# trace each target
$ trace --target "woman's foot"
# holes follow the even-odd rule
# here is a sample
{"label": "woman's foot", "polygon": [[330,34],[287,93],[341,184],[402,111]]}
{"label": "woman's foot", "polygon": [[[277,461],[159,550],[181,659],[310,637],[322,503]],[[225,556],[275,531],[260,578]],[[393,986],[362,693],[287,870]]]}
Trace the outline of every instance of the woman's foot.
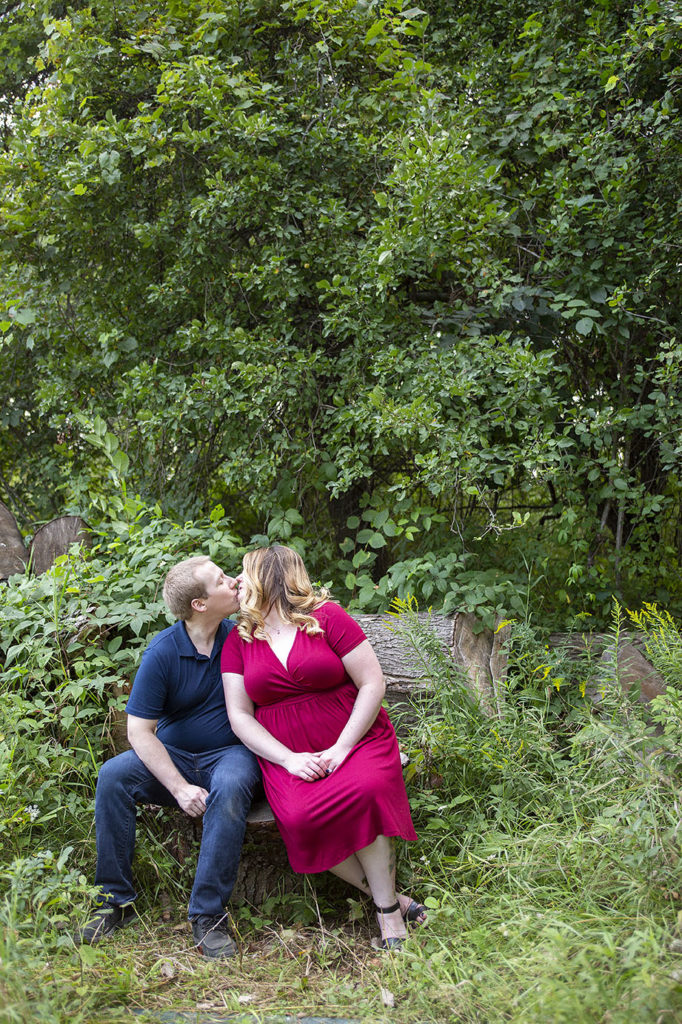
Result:
{"label": "woman's foot", "polygon": [[397,894],[397,898],[403,920],[409,925],[415,926],[424,924],[427,920],[427,908],[423,905],[417,902],[407,895]]}
{"label": "woman's foot", "polygon": [[387,950],[401,948],[407,933],[400,902],[387,907],[379,907],[375,905],[376,912],[381,934],[381,948]]}

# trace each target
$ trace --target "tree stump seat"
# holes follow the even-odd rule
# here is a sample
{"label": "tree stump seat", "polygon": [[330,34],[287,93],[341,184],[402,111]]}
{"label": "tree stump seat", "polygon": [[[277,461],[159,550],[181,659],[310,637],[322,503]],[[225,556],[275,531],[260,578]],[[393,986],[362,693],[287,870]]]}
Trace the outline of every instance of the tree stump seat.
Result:
{"label": "tree stump seat", "polygon": [[[294,892],[303,889],[303,876],[295,875],[289,867],[286,851],[269,805],[262,794],[255,798],[247,819],[247,825],[237,881],[232,897],[234,905],[248,903],[257,906],[272,894]],[[191,872],[200,845],[203,819],[190,817],[176,807],[148,804],[143,804],[139,810],[140,820],[147,832],[153,836],[154,842],[168,851],[181,867],[188,863]],[[189,875],[186,880],[188,890],[191,883]]]}
{"label": "tree stump seat", "polygon": [[247,829],[255,830],[266,829],[272,830],[276,829],[275,819],[271,808],[266,798],[263,796],[253,801],[251,808],[247,817]]}

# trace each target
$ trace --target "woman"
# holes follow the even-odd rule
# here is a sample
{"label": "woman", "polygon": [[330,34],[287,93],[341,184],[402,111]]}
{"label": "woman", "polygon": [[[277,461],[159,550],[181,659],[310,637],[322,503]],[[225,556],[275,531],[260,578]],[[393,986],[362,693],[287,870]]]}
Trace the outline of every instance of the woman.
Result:
{"label": "woman", "polygon": [[329,870],[374,898],[384,950],[400,946],[406,934],[406,922],[422,923],[426,908],[395,890],[395,862],[391,837],[415,840],[395,734],[381,703],[386,688],[378,660],[359,625],[323,591],[315,594],[300,556],[288,547],[276,545],[247,553],[238,582],[241,613],[237,628],[230,632],[223,647],[221,664],[228,712],[233,730],[258,757],[263,771],[265,790],[295,872],[312,873]]}

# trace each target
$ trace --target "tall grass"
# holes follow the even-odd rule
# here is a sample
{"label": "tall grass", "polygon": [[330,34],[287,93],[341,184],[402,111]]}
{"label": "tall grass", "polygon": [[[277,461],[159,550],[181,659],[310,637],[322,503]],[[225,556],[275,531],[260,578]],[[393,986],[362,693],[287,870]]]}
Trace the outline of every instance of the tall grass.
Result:
{"label": "tall grass", "polygon": [[[427,649],[436,686],[420,711],[420,723],[413,736],[413,805],[419,817],[422,858],[411,863],[414,874],[428,887],[438,907],[430,936],[421,947],[420,968],[437,958],[457,994],[450,1011],[461,1020],[576,1021],[657,1021],[682,1019],[682,944],[676,939],[680,901],[680,798],[682,735],[675,688],[647,709],[621,690],[607,661],[570,660],[538,643],[525,625],[513,629],[509,649],[509,675],[499,717],[488,717],[417,619],[407,614],[405,632],[422,651]],[[682,646],[675,624],[665,615],[650,624],[649,646],[668,652],[658,667],[675,679],[682,666]],[[614,645],[623,626],[618,610],[611,635]]]}

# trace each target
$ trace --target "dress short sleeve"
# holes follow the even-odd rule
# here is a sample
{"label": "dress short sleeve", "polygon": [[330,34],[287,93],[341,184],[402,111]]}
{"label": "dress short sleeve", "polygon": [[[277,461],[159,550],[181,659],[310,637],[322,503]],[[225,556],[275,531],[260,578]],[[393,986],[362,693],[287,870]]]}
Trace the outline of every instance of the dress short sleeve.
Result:
{"label": "dress short sleeve", "polygon": [[317,617],[324,629],[327,642],[330,647],[341,659],[367,639],[365,633],[359,625],[343,608],[332,602],[327,602],[318,609]]}
{"label": "dress short sleeve", "polygon": [[221,673],[234,673],[240,675],[244,675],[244,664],[242,648],[243,641],[238,632],[238,628],[233,628],[228,635],[222,648],[221,655]]}

